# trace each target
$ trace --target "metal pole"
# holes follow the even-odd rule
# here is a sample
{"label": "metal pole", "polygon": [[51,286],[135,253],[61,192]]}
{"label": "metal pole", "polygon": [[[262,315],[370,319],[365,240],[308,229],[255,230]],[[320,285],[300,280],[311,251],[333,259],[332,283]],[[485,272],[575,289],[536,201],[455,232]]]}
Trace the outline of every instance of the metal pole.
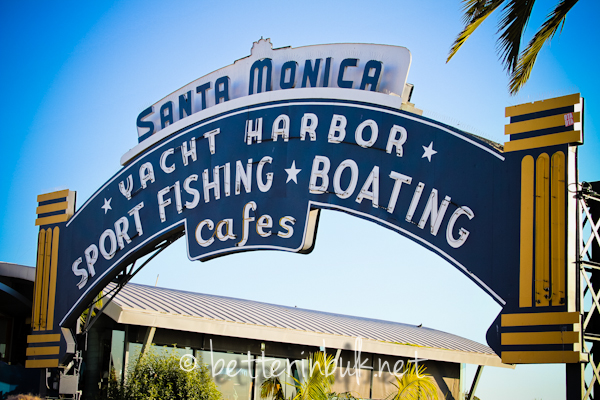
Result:
{"label": "metal pole", "polygon": [[479,365],[476,372],[474,379],[471,386],[467,400],[473,400],[474,398],[475,392],[477,387],[483,370],[483,366]]}

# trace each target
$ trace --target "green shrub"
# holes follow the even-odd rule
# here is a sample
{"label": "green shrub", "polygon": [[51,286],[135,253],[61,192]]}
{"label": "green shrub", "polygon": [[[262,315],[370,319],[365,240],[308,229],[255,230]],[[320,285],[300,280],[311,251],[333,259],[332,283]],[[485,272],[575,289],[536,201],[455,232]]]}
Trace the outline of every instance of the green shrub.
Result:
{"label": "green shrub", "polygon": [[141,356],[133,368],[129,370],[123,384],[112,379],[108,389],[108,400],[140,400],[144,399],[167,400],[221,400],[221,395],[206,366],[199,360],[197,368],[188,372],[180,368],[180,355],[173,351],[165,355],[165,353],[159,354],[151,350],[146,354]]}

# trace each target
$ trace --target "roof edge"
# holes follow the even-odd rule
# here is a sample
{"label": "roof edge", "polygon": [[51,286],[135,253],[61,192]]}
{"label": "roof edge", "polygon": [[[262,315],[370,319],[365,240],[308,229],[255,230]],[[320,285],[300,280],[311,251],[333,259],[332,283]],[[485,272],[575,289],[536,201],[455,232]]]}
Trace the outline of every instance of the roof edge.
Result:
{"label": "roof edge", "polygon": [[357,342],[355,337],[263,326],[227,321],[220,321],[203,318],[129,309],[125,309],[112,301],[105,313],[118,323],[217,335],[276,342],[340,349],[348,348],[363,352],[402,357],[471,364],[507,368],[514,368],[514,365],[503,364],[499,356],[488,354],[399,344],[362,338],[360,348],[356,347]]}
{"label": "roof edge", "polygon": [[36,268],[28,266],[12,263],[4,262],[0,262],[0,276],[15,278],[21,279],[33,282],[35,281],[35,274]]}

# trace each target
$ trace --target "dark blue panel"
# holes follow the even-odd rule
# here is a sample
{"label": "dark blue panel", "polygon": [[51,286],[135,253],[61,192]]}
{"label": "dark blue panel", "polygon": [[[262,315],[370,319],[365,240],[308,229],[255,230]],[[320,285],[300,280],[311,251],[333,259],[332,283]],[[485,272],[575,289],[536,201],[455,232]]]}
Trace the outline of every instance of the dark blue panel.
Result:
{"label": "dark blue panel", "polygon": [[[288,61],[283,64],[281,69],[280,88],[283,89],[289,89],[295,87],[295,75],[297,67],[297,62],[293,61]],[[288,81],[286,81],[287,70],[291,71],[290,72]]]}
{"label": "dark blue panel", "polygon": [[173,117],[173,108],[172,103],[173,102],[169,101],[163,104],[160,109],[161,129],[163,129],[174,122]]}
{"label": "dark blue panel", "polygon": [[215,83],[215,104],[219,104],[223,99],[223,102],[229,101],[229,85],[230,79],[228,76],[224,76],[217,79]]}
{"label": "dark blue panel", "polygon": [[208,82],[201,85],[196,88],[196,93],[200,93],[201,95],[201,104],[202,110],[206,109],[207,106],[206,101],[206,92],[211,86],[210,82]]}
{"label": "dark blue panel", "polygon": [[340,63],[340,67],[337,81],[338,87],[343,88],[353,88],[353,81],[347,80],[344,79],[344,75],[346,68],[351,67],[356,67],[358,64],[358,59],[352,58],[347,58]]}
{"label": "dark blue panel", "polygon": [[317,87],[318,74],[320,66],[321,59],[316,59],[313,67],[312,60],[308,59],[305,63],[303,74],[301,87],[307,87],[307,82],[310,82],[310,87]]}
{"label": "dark blue panel", "polygon": [[139,143],[154,133],[154,125],[152,121],[144,121],[144,117],[145,118],[150,115],[154,112],[153,106],[150,106],[139,114],[137,120],[137,128],[145,128],[149,129],[139,137]]}

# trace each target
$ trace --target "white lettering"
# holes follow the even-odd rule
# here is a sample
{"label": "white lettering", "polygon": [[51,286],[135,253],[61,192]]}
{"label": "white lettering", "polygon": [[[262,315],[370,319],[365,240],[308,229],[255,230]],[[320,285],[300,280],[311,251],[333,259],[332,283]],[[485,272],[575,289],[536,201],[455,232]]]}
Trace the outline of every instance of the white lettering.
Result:
{"label": "white lettering", "polygon": [[185,192],[193,196],[192,200],[191,202],[187,201],[185,203],[185,208],[189,209],[193,209],[198,205],[200,198],[200,194],[198,190],[190,186],[191,182],[198,180],[198,174],[193,174],[184,180],[183,188],[184,187]]}
{"label": "white lettering", "polygon": [[[406,129],[398,125],[394,125],[390,131],[388,141],[386,147],[386,153],[391,154],[394,146],[396,146],[396,153],[398,157],[403,157],[403,145],[407,139],[407,133]],[[398,138],[395,136],[400,132],[400,137]]]}
{"label": "white lettering", "polygon": [[123,181],[119,182],[119,189],[121,193],[125,196],[127,200],[131,200],[131,195],[133,188],[133,179],[131,174],[127,176],[126,182],[127,180],[127,186],[125,186]]}
{"label": "white lettering", "polygon": [[175,169],[175,165],[174,163],[167,167],[166,164],[166,160],[168,156],[174,154],[174,150],[175,149],[171,148],[166,150],[161,154],[159,166],[167,174],[172,173]]}
{"label": "white lettering", "polygon": [[[114,232],[110,229],[106,229],[102,234],[99,241],[99,246],[100,252],[105,259],[108,260],[112,258],[115,254],[117,250],[117,240]],[[108,238],[110,242],[110,249],[111,250],[107,251],[105,246],[106,242],[106,238]]]}
{"label": "white lettering", "polygon": [[195,231],[195,236],[196,240],[200,246],[205,247],[210,246],[214,241],[214,233],[210,237],[209,239],[205,240],[203,238],[201,232],[202,234],[202,227],[207,226],[209,230],[213,230],[214,226],[214,225],[213,221],[209,219],[205,219],[199,223]]}
{"label": "white lettering", "polygon": [[216,147],[215,136],[220,133],[220,128],[218,128],[211,131],[204,133],[203,138],[208,138],[209,142],[209,149],[211,154],[215,154],[216,152]]}
{"label": "white lettering", "polygon": [[[313,194],[322,194],[326,192],[328,188],[329,181],[328,174],[330,167],[330,162],[328,158],[324,156],[320,156],[316,155],[313,161],[310,180],[309,183],[309,192]],[[316,183],[319,178],[321,179],[321,185],[317,187]],[[324,165],[322,169],[320,169],[320,164]]]}
{"label": "white lettering", "polygon": [[197,159],[196,144],[196,139],[191,137],[190,142],[190,149],[188,150],[187,146],[187,142],[184,141],[181,146],[182,152],[182,158],[184,166],[188,166],[190,156],[192,160],[194,163]]}
{"label": "white lettering", "polygon": [[264,228],[272,228],[273,224],[273,220],[271,216],[265,214],[260,217],[257,221],[256,228],[257,233],[262,237],[268,237],[272,234],[271,230],[270,230],[266,232],[265,233]]}
{"label": "white lettering", "polygon": [[278,236],[282,238],[289,238],[293,235],[294,231],[293,227],[294,223],[295,225],[296,219],[290,216],[285,216],[280,219],[279,223],[281,227],[285,229],[285,232],[280,231],[278,232]]}
{"label": "white lettering", "polygon": [[220,200],[220,187],[219,170],[219,166],[215,166],[213,170],[213,181],[209,183],[208,169],[205,169],[203,173],[203,184],[204,198],[206,204],[210,201],[209,190],[213,188],[215,200]]}
{"label": "white lettering", "polygon": [[318,123],[318,118],[315,114],[311,113],[305,113],[303,116],[301,121],[300,138],[303,142],[305,139],[306,133],[308,133],[311,141],[316,141],[317,137],[316,136],[316,130]]}
{"label": "white lettering", "polygon": [[288,142],[289,138],[289,132],[290,120],[288,116],[284,114],[280,114],[275,120],[273,124],[272,131],[272,137],[273,141],[277,141],[278,136],[283,136],[284,142]]}
{"label": "white lettering", "polygon": [[72,265],[72,270],[76,277],[77,276],[81,276],[80,282],[78,283],[77,284],[78,289],[82,289],[86,284],[88,280],[88,274],[86,270],[78,267],[82,262],[82,257],[79,257]]}
{"label": "white lettering", "polygon": [[463,206],[455,211],[450,218],[447,227],[446,236],[448,244],[453,248],[457,248],[463,245],[470,233],[462,227],[459,230],[459,239],[454,239],[453,234],[454,226],[458,218],[462,215],[466,215],[470,220],[474,218],[474,213],[469,207]]}
{"label": "white lettering", "polygon": [[429,217],[431,217],[430,226],[431,233],[435,236],[437,235],[439,229],[451,199],[449,196],[445,196],[445,197],[440,206],[439,211],[437,205],[438,191],[434,188],[431,193],[422,216],[419,222],[418,227],[423,229]]}
{"label": "white lettering", "polygon": [[261,143],[262,139],[262,118],[258,118],[256,121],[256,127],[257,128],[253,129],[253,120],[246,120],[245,137],[245,141],[247,145],[251,145],[254,139],[257,143]]}
{"label": "white lettering", "polygon": [[[374,166],[372,170],[367,179],[363,185],[359,194],[356,199],[356,203],[361,203],[363,199],[367,199],[372,201],[372,206],[376,208],[379,206],[379,166]],[[372,187],[372,191],[368,189]]]}
{"label": "white lettering", "polygon": [[347,123],[346,117],[342,115],[334,114],[331,122],[328,137],[328,142],[333,143],[339,143],[343,141],[347,132],[345,130]]}
{"label": "white lettering", "polygon": [[124,249],[126,241],[127,245],[132,241],[128,235],[129,222],[127,217],[122,217],[117,220],[114,224],[117,241],[118,245],[120,249]]}
{"label": "white lettering", "polygon": [[128,213],[131,217],[133,214],[138,235],[141,236],[143,235],[143,231],[141,222],[139,214],[139,210],[143,208],[145,203],[141,202],[128,212]]}
{"label": "white lettering", "polygon": [[396,172],[391,170],[389,177],[395,180],[393,189],[390,198],[387,209],[388,213],[393,213],[395,208],[400,191],[402,183],[411,184],[413,178]]}
{"label": "white lettering", "polygon": [[180,181],[176,181],[174,185],[174,190],[176,207],[178,214],[182,213],[183,209],[182,201],[181,196],[181,192]]}
{"label": "white lettering", "polygon": [[[378,127],[375,121],[371,119],[362,122],[357,128],[355,132],[355,137],[356,143],[360,146],[364,148],[369,148],[374,144],[377,139],[378,135]],[[367,141],[364,140],[362,135],[364,130],[368,126],[371,130],[371,138]]]}
{"label": "white lettering", "polygon": [[96,262],[98,258],[98,248],[95,244],[91,244],[84,252],[86,260],[86,263],[89,274],[91,277],[95,276],[95,270],[94,265]]}
{"label": "white lettering", "polygon": [[166,187],[157,192],[157,196],[159,209],[159,213],[161,222],[165,222],[166,218],[165,207],[171,204],[171,200],[170,198],[166,199],[164,199],[164,195],[168,194],[170,191],[171,187]]}
{"label": "white lettering", "polygon": [[145,163],[140,166],[139,173],[141,184],[144,189],[147,187],[147,183],[145,182],[150,181],[152,184],[155,180],[152,164],[150,162],[146,162],[148,163]]}
{"label": "white lettering", "polygon": [[249,231],[249,223],[255,221],[255,217],[250,217],[250,210],[255,211],[256,209],[256,204],[253,200],[244,205],[243,211],[242,238],[236,245],[237,247],[241,247],[245,245],[248,239]]}
{"label": "white lettering", "polygon": [[[358,167],[355,161],[347,159],[342,161],[336,170],[333,179],[333,184],[334,190],[337,196],[342,199],[346,199],[352,195],[356,187],[358,179]],[[350,168],[351,175],[350,178],[350,182],[347,188],[344,191],[341,187],[341,177],[343,172],[346,168]]]}
{"label": "white lettering", "polygon": [[236,171],[235,190],[235,194],[239,195],[241,191],[241,183],[243,183],[246,193],[250,193],[251,189],[252,165],[252,159],[248,159],[248,160],[245,172],[242,164],[239,159],[236,163]]}
{"label": "white lettering", "polygon": [[262,158],[257,167],[257,186],[261,192],[267,192],[271,188],[273,179],[273,172],[266,173],[267,180],[266,184],[262,181],[262,171],[265,164],[267,163],[271,164],[273,159],[269,155]]}
{"label": "white lettering", "polygon": [[410,204],[409,209],[406,215],[406,221],[411,222],[412,222],[412,218],[417,207],[425,184],[421,182],[420,181],[416,188],[412,199]]}
{"label": "white lettering", "polygon": [[[218,222],[215,230],[217,238],[221,241],[225,241],[229,239],[234,239],[236,238],[233,232],[233,219],[225,219]],[[225,225],[226,229],[226,234],[223,234],[222,229]]]}

